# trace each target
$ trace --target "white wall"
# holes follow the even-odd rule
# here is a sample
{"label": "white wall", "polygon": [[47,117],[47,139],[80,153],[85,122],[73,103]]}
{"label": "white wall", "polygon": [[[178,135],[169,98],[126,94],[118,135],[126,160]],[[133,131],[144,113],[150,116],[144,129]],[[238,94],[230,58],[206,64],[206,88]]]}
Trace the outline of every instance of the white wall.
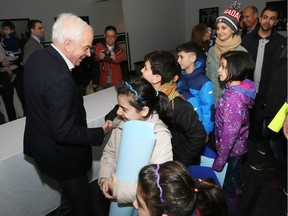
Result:
{"label": "white wall", "polygon": [[[129,35],[131,60],[132,68],[134,62],[143,60],[144,55],[154,50],[174,50],[177,45],[186,41],[190,40],[191,31],[194,25],[198,24],[199,20],[199,8],[219,7],[219,14],[221,14],[224,10],[230,6],[233,0],[202,0],[198,1],[192,0],[109,0],[91,3],[91,0],[22,0],[20,5],[18,0],[10,0],[5,2],[5,7],[1,7],[0,19],[17,18],[36,18],[42,20],[46,29],[46,40],[50,41],[51,35],[51,29],[55,17],[62,12],[73,12],[80,16],[89,16],[90,22],[94,29],[96,35],[103,35],[106,25],[115,25],[119,32],[127,31]],[[266,5],[266,1],[260,0],[246,0],[242,1],[242,9],[249,5],[255,5],[259,11],[259,15]],[[276,0],[267,0],[270,1],[278,1]]]}
{"label": "white wall", "polygon": [[124,18],[125,28],[129,35],[130,46],[131,62],[142,61],[145,55],[150,52],[156,50],[174,50],[178,44],[184,40],[185,19],[184,12],[185,1],[181,0],[122,0],[123,14]]}
{"label": "white wall", "polygon": [[0,19],[11,19],[22,18],[39,19],[43,21],[45,29],[46,37],[46,41],[50,41],[51,37],[51,29],[54,22],[54,17],[63,12],[71,12],[76,14],[80,16],[89,16],[90,23],[94,29],[95,35],[100,35],[104,34],[105,27],[108,25],[113,25],[117,27],[118,32],[124,32],[125,30],[123,19],[121,0],[110,0],[97,2],[93,2],[90,0],[10,0],[5,2],[5,6],[3,5],[1,6]]}

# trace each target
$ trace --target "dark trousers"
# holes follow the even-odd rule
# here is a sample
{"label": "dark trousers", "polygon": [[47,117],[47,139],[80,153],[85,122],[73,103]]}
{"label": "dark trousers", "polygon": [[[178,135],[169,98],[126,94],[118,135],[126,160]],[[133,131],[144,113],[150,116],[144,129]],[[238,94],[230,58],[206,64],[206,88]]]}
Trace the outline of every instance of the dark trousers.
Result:
{"label": "dark trousers", "polygon": [[269,123],[271,122],[272,118],[264,118],[263,127],[264,142],[267,150],[266,155],[266,159],[269,160],[275,160],[275,165],[277,174],[285,184],[287,181],[287,154],[286,156],[287,150],[287,142],[281,129],[278,133],[274,132],[268,128]]}
{"label": "dark trousers", "polygon": [[228,161],[228,165],[226,174],[223,186],[223,188],[225,195],[228,207],[229,212],[233,214],[237,213],[238,207],[239,199],[242,192],[243,182],[241,170],[241,156],[237,156],[235,157],[229,157],[227,163]]}
{"label": "dark trousers", "polygon": [[250,110],[250,122],[249,139],[254,143],[263,143],[264,139],[262,132],[263,124],[263,108],[264,100],[262,96],[260,96],[257,94],[254,107]]}
{"label": "dark trousers", "polygon": [[10,81],[6,72],[0,72],[0,83],[3,87],[1,88],[1,92],[3,100],[8,117],[9,121],[12,121],[16,119],[16,114],[13,102],[14,88],[14,86]]}
{"label": "dark trousers", "polygon": [[23,67],[18,67],[17,69],[13,70],[13,74],[14,73],[17,75],[13,83],[14,86],[17,92],[17,94],[19,98],[22,105],[23,111],[25,116],[26,111],[25,106],[24,90],[23,85]]}
{"label": "dark trousers", "polygon": [[97,179],[96,181],[92,183],[94,185],[93,190],[93,199],[95,203],[94,208],[95,216],[108,216],[109,214],[110,204],[110,200],[106,199],[101,190],[99,184],[98,186]]}
{"label": "dark trousers", "polygon": [[58,181],[59,185],[62,190],[61,204],[57,212],[57,216],[93,216],[93,206],[91,189],[89,183],[87,175],[79,177],[76,178]]}
{"label": "dark trousers", "polygon": [[16,89],[17,93],[23,108],[24,114],[25,116],[25,102],[24,98],[23,79],[23,67],[19,67],[11,72],[17,75],[15,79],[11,82],[8,76],[8,73],[4,72],[0,72],[0,84],[4,87],[1,90],[3,101],[5,106],[9,121],[12,121],[16,119],[16,114],[14,105],[13,100],[14,92],[14,88]]}

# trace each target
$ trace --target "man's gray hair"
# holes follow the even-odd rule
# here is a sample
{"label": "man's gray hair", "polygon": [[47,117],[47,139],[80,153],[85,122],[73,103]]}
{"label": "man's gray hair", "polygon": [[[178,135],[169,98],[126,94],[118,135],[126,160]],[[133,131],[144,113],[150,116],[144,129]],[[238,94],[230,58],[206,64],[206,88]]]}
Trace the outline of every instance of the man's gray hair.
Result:
{"label": "man's gray hair", "polygon": [[76,43],[80,43],[82,39],[83,33],[85,31],[89,30],[93,31],[92,27],[89,25],[79,17],[71,13],[63,13],[59,15],[52,28],[52,42],[54,43],[58,43],[63,44],[65,40],[71,40]]}

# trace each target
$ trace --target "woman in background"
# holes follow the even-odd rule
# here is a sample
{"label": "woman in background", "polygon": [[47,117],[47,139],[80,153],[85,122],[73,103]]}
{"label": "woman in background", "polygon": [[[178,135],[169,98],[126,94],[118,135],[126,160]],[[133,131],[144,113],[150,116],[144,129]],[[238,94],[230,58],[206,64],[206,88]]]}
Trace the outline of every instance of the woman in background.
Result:
{"label": "woman in background", "polygon": [[210,47],[209,48],[211,37],[211,30],[206,24],[202,23],[200,23],[193,27],[191,35],[191,42],[195,44],[198,47],[199,51],[199,56],[204,58],[206,61],[207,53],[208,51]]}

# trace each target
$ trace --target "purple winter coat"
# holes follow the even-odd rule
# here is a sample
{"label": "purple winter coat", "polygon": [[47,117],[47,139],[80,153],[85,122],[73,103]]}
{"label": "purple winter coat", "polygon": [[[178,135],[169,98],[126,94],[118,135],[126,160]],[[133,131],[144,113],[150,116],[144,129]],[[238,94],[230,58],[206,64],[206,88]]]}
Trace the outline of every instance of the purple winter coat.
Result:
{"label": "purple winter coat", "polygon": [[214,161],[213,165],[213,169],[217,171],[222,171],[225,164],[229,157],[233,157],[242,155],[246,153],[247,149],[249,129],[249,109],[253,107],[256,94],[256,88],[255,83],[247,79],[242,81],[240,85],[232,86],[227,85],[219,100],[217,107],[215,118],[215,143],[217,151],[217,155]]}

